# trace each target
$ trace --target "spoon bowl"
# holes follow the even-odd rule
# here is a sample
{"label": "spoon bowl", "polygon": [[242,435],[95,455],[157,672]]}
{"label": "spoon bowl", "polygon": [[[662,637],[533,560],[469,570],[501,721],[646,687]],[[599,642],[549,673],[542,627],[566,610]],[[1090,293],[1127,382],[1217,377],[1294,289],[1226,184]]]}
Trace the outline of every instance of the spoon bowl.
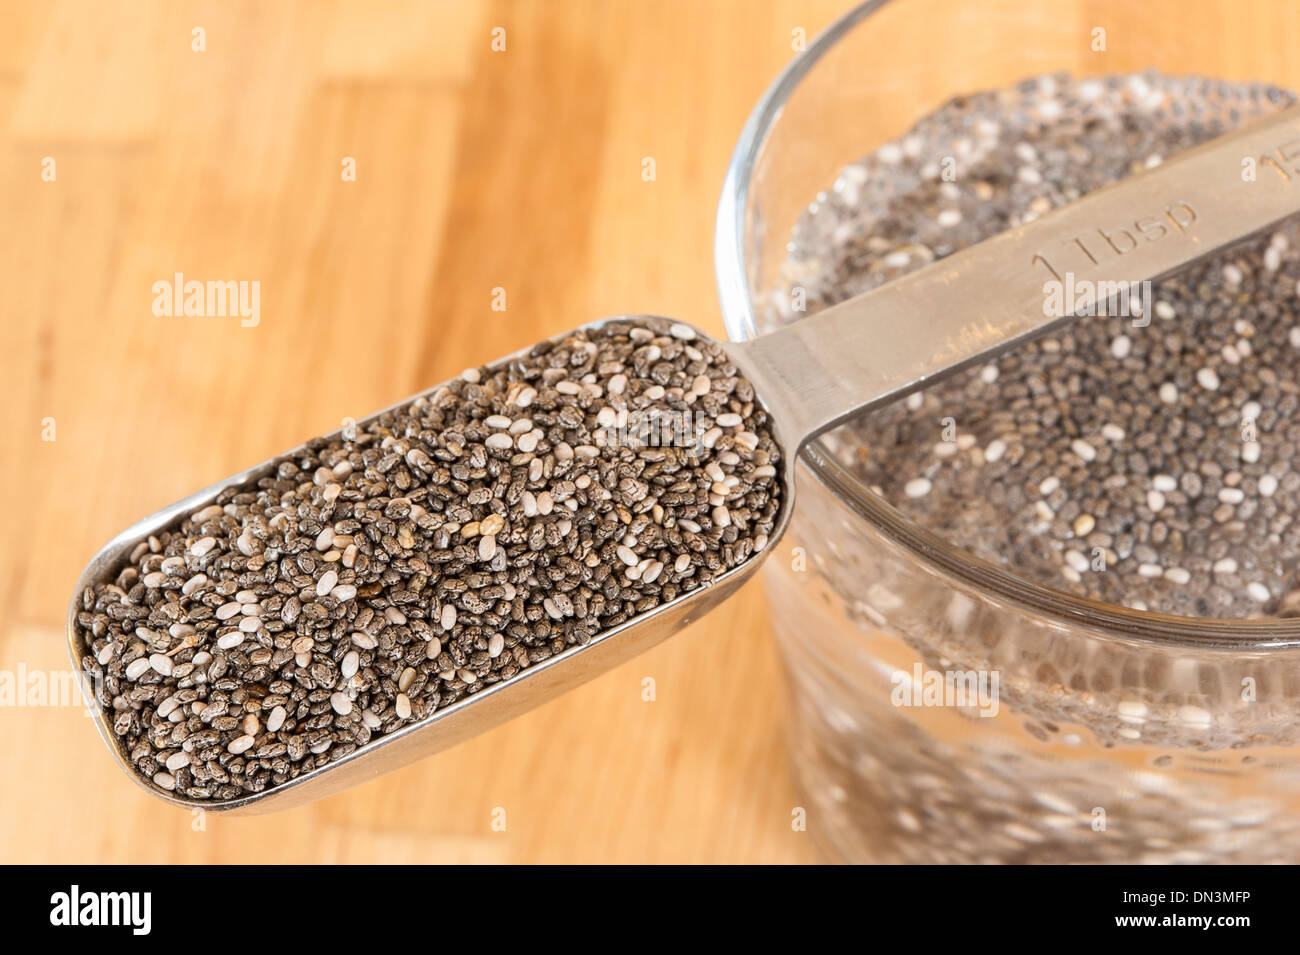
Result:
{"label": "spoon bowl", "polygon": [[[84,591],[98,581],[114,578],[140,541],[176,526],[185,516],[214,503],[224,489],[253,482],[273,472],[280,461],[306,451],[305,443],[242,471],[151,514],[116,535],[91,560],[79,575],[67,612],[66,629],[70,656],[88,702],[97,730],[122,770],[147,792],[177,806],[241,814],[274,812],[317,800],[378,777],[493,728],[637,656],[692,623],[729,598],[748,580],[785,530],[790,518],[795,454],[790,452],[778,418],[769,420],[782,453],[778,472],[781,506],[767,546],[746,561],[717,575],[709,584],[683,594],[617,626],[597,633],[586,645],[572,647],[528,667],[515,676],[466,695],[419,721],[373,739],[349,754],[265,790],[229,800],[195,799],[155,786],[134,769],[122,738],[113,731],[111,702],[102,696],[82,662],[89,652],[77,623]],[[387,407],[356,422],[359,431],[379,418],[443,387],[439,385]],[[611,322],[664,321],[656,316],[623,315],[592,322],[574,331],[594,331]],[[748,353],[736,345],[720,343],[747,378]],[[487,364],[495,366],[526,356],[534,345]],[[695,328],[698,338],[713,341],[707,334]],[[338,437],[342,428],[323,437]]]}

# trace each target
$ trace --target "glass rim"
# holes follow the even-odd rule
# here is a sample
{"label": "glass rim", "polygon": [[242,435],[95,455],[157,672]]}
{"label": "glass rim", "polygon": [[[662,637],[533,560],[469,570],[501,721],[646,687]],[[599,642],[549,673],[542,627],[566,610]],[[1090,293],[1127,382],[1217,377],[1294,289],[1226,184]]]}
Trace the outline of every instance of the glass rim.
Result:
{"label": "glass rim", "polygon": [[[1181,616],[1138,610],[1083,597],[1028,580],[950,543],[906,517],[839,462],[820,440],[813,440],[800,451],[800,462],[835,498],[923,564],[954,581],[1006,603],[1077,628],[1118,638],[1168,647],[1182,645],[1198,649],[1249,650],[1280,650],[1300,647],[1300,619],[1273,618],[1250,620]],[[747,278],[746,217],[752,174],[790,98],[803,79],[838,42],[871,14],[893,0],[865,0],[837,18],[780,72],[751,111],[731,157],[718,207],[714,246],[716,283],[726,332],[732,340],[746,340],[758,334]]]}

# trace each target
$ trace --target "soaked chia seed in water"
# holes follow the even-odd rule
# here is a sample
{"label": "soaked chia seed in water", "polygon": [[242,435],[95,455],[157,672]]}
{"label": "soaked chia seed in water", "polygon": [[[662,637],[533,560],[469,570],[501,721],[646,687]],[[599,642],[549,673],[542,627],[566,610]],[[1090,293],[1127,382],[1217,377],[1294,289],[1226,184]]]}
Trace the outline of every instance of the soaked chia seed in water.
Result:
{"label": "soaked chia seed in water", "polygon": [[[801,791],[827,847],[851,861],[931,863],[1291,862],[1300,848],[1296,706],[1300,667],[1290,654],[1239,653],[1125,640],[1008,607],[1000,597],[920,570],[910,548],[868,530],[836,490],[813,481],[802,494],[784,544],[807,549],[809,573],[767,565],[774,628],[789,664],[792,761]],[[904,515],[966,550],[1037,583],[1140,608],[1230,618],[1295,613],[1300,480],[1290,462],[1300,444],[1298,409],[1297,230],[1288,226],[1155,286],[1147,328],[1124,318],[1080,318],[1065,330],[841,428],[823,440],[834,453]],[[1294,100],[1276,89],[1147,74],[1097,80],[1050,77],[954,100],[844,173],[801,219],[767,323],[796,320],[787,291],[802,285],[814,311],[1029,219]],[[895,706],[893,677],[918,663],[938,672],[998,675],[998,713],[986,720],[970,707]],[[1106,571],[1093,570],[1093,547],[1105,554]]]}
{"label": "soaked chia seed in water", "polygon": [[[1300,229],[1292,223],[1153,286],[1152,315],[1082,318],[1054,334],[863,418],[826,438],[833,451],[903,514],[958,546],[1038,583],[1140,610],[1224,618],[1300,615],[1300,474],[1292,464],[1300,447],[1300,287]],[[1295,103],[1295,96],[1276,88],[1147,74],[1099,79],[1040,78],[1009,89],[956,98],[866,159],[843,170],[833,189],[811,206],[797,227],[782,286],[805,288],[809,313],[865,291],[1184,151],[1244,122]],[[777,322],[796,319],[783,295],[773,305]]]}
{"label": "soaked chia seed in water", "polygon": [[258,480],[223,490],[214,502],[136,546],[116,577],[85,589],[76,622],[87,652],[82,660],[130,763],[156,786],[195,799],[225,800],[264,790],[349,754],[367,742],[412,723],[708,583],[765,547],[782,503],[777,471],[779,453],[752,388],[719,347],[679,323],[617,321],[536,346],[526,357],[475,370],[350,433],[316,439]]}

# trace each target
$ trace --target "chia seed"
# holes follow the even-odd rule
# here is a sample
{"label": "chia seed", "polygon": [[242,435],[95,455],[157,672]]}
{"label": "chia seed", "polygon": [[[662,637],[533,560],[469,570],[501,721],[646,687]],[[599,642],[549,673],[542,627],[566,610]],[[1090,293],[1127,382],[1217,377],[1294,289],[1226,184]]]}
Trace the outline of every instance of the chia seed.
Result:
{"label": "chia seed", "polygon": [[[823,441],[871,487],[909,518],[969,552],[1041,584],[1135,609],[1204,617],[1239,618],[1292,614],[1300,569],[1300,495],[1294,494],[1300,401],[1300,320],[1297,315],[1300,228],[1291,223],[1153,286],[1153,315],[1080,318],[1058,332],[840,428]],[[784,273],[784,288],[803,288],[810,314],[1008,229],[1295,101],[1294,95],[1272,87],[1146,74],[1081,80],[1056,75],[953,100],[922,120],[906,135],[846,169],[799,222]],[[795,320],[788,295],[772,302],[775,321]],[[940,435],[946,418],[955,420],[957,437]]]}
{"label": "chia seed", "polygon": [[[764,549],[783,502],[767,414],[721,348],[680,323],[617,320],[535,346],[525,357],[474,370],[361,427],[313,440],[258,480],[221,490],[213,502],[138,544],[115,576],[85,588],[75,623],[87,654],[82,658],[129,762],[156,787],[195,799],[228,800],[282,784],[531,667],[712,581]],[[616,430],[629,416],[654,414],[691,420],[682,445],[641,440],[635,431]]]}

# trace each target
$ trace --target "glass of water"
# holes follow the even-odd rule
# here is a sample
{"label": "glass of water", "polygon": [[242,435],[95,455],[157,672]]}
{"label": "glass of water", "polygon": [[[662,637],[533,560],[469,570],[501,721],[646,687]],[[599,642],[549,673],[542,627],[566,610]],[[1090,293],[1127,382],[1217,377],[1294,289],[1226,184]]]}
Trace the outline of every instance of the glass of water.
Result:
{"label": "glass of water", "polygon": [[[811,829],[828,857],[855,862],[1290,862],[1300,849],[1300,626],[1289,605],[1256,614],[1157,613],[1140,600],[1103,602],[1069,585],[1117,556],[1108,538],[1062,581],[1045,581],[1007,560],[960,545],[914,519],[864,477],[854,431],[841,429],[814,443],[802,456],[794,523],[764,568],[773,626],[786,671],[788,744]],[[865,155],[884,156],[923,117],[957,96],[1014,87],[1026,77],[1131,75],[1147,70],[1300,87],[1300,65],[1279,46],[1287,5],[1262,1],[1237,18],[1225,4],[967,0],[875,0],[853,9],[795,57],[756,108],[737,146],[719,211],[716,260],[722,309],[732,338],[748,338],[798,316],[803,289],[791,281],[796,236],[810,211],[844,201],[845,188],[871,202],[870,182],[841,172]],[[1283,474],[1261,479],[1271,509],[1300,482]],[[1248,545],[1257,553],[1280,544],[1265,536]],[[1210,567],[1214,554],[1193,554],[1188,565]],[[1093,528],[1078,516],[1072,528],[1082,540]],[[1239,507],[1234,484],[1221,499]]]}

